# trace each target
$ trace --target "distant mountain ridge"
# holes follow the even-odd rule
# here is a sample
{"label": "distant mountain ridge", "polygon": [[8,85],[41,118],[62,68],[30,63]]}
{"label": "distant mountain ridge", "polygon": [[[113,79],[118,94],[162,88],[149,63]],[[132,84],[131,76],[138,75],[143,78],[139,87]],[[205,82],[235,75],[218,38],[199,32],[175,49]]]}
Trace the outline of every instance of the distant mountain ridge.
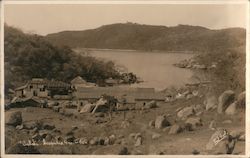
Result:
{"label": "distant mountain ridge", "polygon": [[245,47],[246,40],[246,30],[242,28],[232,28],[216,30],[212,30],[201,26],[180,25],[172,27],[160,26],[148,25],[144,25],[133,23],[115,23],[117,24],[105,25],[98,28],[94,29],[79,31],[66,31],[50,34],[44,37],[52,43],[60,46],[64,45],[68,46],[72,48],[88,48],[111,49],[119,49],[142,50],[149,50],[147,51],[155,50],[178,51],[213,51],[217,49],[221,50],[231,48]]}

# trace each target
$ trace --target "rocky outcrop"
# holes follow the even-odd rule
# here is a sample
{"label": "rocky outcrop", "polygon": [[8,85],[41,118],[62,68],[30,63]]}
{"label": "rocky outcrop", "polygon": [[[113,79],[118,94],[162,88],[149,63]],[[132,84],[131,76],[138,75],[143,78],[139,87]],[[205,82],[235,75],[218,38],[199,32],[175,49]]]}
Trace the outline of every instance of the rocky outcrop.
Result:
{"label": "rocky outcrop", "polygon": [[178,124],[174,124],[173,127],[172,125],[168,134],[176,134],[181,132],[182,131],[182,127],[179,125]]}
{"label": "rocky outcrop", "polygon": [[148,125],[150,128],[154,128],[155,126],[155,120],[151,120]]}
{"label": "rocky outcrop", "polygon": [[237,100],[237,104],[239,108],[245,109],[246,101],[246,92],[244,92],[246,91],[242,92],[238,95]]}
{"label": "rocky outcrop", "polygon": [[225,112],[225,111],[230,104],[234,102],[235,96],[235,95],[234,91],[230,90],[226,90],[228,91],[224,91],[220,96],[218,99],[218,103],[219,101],[218,105],[217,112],[220,114],[224,112]]}
{"label": "rocky outcrop", "polygon": [[170,122],[166,119],[166,116],[158,116],[155,121],[155,128],[160,129],[164,128],[165,127],[170,126]]}
{"label": "rocky outcrop", "polygon": [[190,117],[192,118],[188,118],[185,122],[185,126],[190,128],[188,129],[191,130],[191,131],[196,129],[197,127],[202,126],[202,123],[201,118],[197,117]]}
{"label": "rocky outcrop", "polygon": [[90,113],[95,107],[95,105],[93,104],[88,104],[84,105],[84,106],[80,111],[80,113]]}
{"label": "rocky outcrop", "polygon": [[183,120],[184,120],[188,117],[194,114],[194,110],[193,107],[186,107],[184,108],[177,113],[177,116]]}
{"label": "rocky outcrop", "polygon": [[161,137],[161,134],[157,133],[153,133],[152,135],[152,139],[157,139]]}
{"label": "rocky outcrop", "polygon": [[232,154],[235,146],[236,141],[231,137],[227,131],[228,130],[223,129],[219,129],[212,135],[208,142],[206,146],[206,150],[209,151],[210,154]]}
{"label": "rocky outcrop", "polygon": [[147,103],[146,104],[144,107],[146,109],[156,108],[157,106],[157,105],[156,101],[152,100],[154,101],[151,101]]}
{"label": "rocky outcrop", "polygon": [[230,104],[226,110],[225,109],[225,114],[229,115],[233,115],[236,114],[237,108],[237,102],[233,102],[235,103]]}
{"label": "rocky outcrop", "polygon": [[207,111],[213,109],[217,108],[218,102],[217,98],[214,96],[207,96],[205,100],[205,104],[206,108]]}

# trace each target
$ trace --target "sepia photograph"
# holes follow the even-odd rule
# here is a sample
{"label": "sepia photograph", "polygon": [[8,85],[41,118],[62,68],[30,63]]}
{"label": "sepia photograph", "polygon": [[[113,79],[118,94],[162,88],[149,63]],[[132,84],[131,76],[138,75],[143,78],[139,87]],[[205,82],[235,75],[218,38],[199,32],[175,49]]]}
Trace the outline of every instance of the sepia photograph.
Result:
{"label": "sepia photograph", "polygon": [[17,156],[25,154],[64,155],[234,155],[243,156],[247,154],[246,143],[246,63],[248,14],[249,1],[220,1],[203,1],[203,3],[196,1],[170,1],[101,1],[92,2],[86,1],[50,1],[2,1],[2,10],[3,43],[1,48],[4,66],[1,70],[4,80],[0,85],[4,87],[2,97],[4,104],[1,108],[2,123],[1,152],[2,156]]}

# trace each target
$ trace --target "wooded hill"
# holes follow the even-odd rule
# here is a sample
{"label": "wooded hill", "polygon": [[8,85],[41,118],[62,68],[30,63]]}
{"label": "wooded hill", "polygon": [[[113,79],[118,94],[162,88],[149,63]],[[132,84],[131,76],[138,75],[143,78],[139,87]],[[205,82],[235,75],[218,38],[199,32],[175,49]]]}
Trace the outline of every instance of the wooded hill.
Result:
{"label": "wooded hill", "polygon": [[121,76],[115,69],[114,63],[110,61],[106,62],[105,61],[101,61],[93,57],[87,56],[78,55],[71,50],[67,47],[61,47],[53,46],[52,44],[45,40],[43,36],[36,35],[32,34],[24,34],[21,30],[5,25],[4,28],[5,29],[4,36],[5,79],[5,89],[8,90],[8,88],[15,88],[16,86],[24,84],[28,80],[32,78],[40,78],[55,79],[59,80],[68,81],[79,75],[83,77],[85,80],[98,83],[110,77],[117,78]]}
{"label": "wooded hill", "polygon": [[148,25],[144,25],[133,23],[116,23],[118,24],[105,25],[95,29],[80,31],[65,31],[57,33],[49,34],[46,37],[47,40],[57,45],[61,46],[66,45],[72,48],[80,47],[83,48],[116,49],[123,49],[146,50],[150,51],[153,50],[180,51],[212,51],[220,49],[221,50],[231,48],[240,47],[245,45],[245,38],[246,30],[241,28],[232,28],[217,30],[213,30],[203,27],[198,26],[180,25],[174,27],[158,26]]}

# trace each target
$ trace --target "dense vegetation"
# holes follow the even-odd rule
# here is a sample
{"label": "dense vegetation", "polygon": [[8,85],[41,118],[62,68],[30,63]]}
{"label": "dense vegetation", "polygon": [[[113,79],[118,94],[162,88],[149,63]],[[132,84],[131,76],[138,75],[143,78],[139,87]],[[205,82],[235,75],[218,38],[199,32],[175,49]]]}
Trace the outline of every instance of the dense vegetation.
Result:
{"label": "dense vegetation", "polygon": [[120,23],[116,24],[107,25],[94,29],[90,30],[78,31],[66,31],[47,35],[46,38],[51,42],[59,46],[66,45],[74,48],[78,47],[91,48],[120,49],[151,50],[183,51],[212,51],[220,49],[222,50],[230,48],[238,47],[244,44],[245,40],[245,30],[240,28],[233,28],[217,30],[212,30],[202,27],[198,26],[180,25],[173,27],[159,26],[143,25],[132,23],[127,23],[123,24]]}
{"label": "dense vegetation", "polygon": [[[218,30],[212,30],[202,27],[197,26],[179,25],[175,27],[155,26],[127,23],[125,24],[116,24],[108,25],[95,29],[83,31],[66,31],[49,35],[45,37],[35,35],[25,34],[21,31],[11,27],[5,26],[5,76],[7,87],[12,87],[17,84],[33,77],[44,77],[52,80],[52,78],[67,81],[78,75],[82,76],[88,81],[100,83],[109,77],[118,78],[122,77],[114,68],[114,62],[104,62],[88,56],[84,57],[73,52],[67,46],[73,48],[80,47],[114,49],[130,49],[153,50],[184,51],[196,51],[201,52],[197,59],[200,63],[209,65],[213,62],[218,62],[217,68],[205,73],[205,78],[214,82],[212,89],[217,93],[227,89],[233,89],[237,91],[243,91],[245,88],[245,55],[246,33],[245,29],[239,28],[233,28]],[[122,75],[123,79],[129,78]]]}
{"label": "dense vegetation", "polygon": [[5,83],[6,89],[11,88],[24,84],[24,82],[32,78],[36,77],[40,77],[50,79],[56,79],[65,81],[69,81],[75,77],[79,75],[88,81],[95,82],[102,82],[106,79],[111,77],[116,78],[120,77],[120,74],[115,70],[114,63],[110,61],[107,62],[101,61],[93,57],[87,56],[78,55],[70,49],[66,47],[56,47],[51,44],[47,41],[41,36],[23,33],[22,31],[12,27],[5,25],[4,47],[5,49]]}
{"label": "dense vegetation", "polygon": [[213,93],[217,94],[221,94],[224,90],[229,89],[236,91],[236,93],[241,93],[239,92],[245,91],[245,83],[246,61],[246,57],[245,50],[241,48],[235,48],[233,49],[226,49],[222,51],[220,50],[212,52],[206,52],[196,58],[197,61],[206,65],[206,64],[210,65],[213,61],[214,62],[218,63],[217,68],[215,69],[208,70],[208,72],[202,73],[198,72],[198,76],[199,75],[203,74],[206,79],[212,81],[211,89],[210,89]]}

